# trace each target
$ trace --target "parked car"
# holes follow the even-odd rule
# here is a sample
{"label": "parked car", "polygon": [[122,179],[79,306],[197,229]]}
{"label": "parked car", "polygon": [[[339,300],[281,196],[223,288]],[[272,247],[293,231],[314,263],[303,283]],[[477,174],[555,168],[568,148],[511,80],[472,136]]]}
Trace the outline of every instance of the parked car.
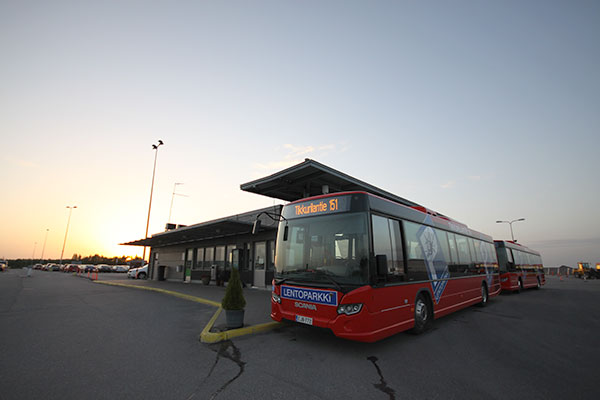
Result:
{"label": "parked car", "polygon": [[79,265],[75,264],[70,264],[63,270],[66,272],[77,272],[79,269]]}
{"label": "parked car", "polygon": [[49,271],[58,271],[60,270],[60,266],[57,264],[51,263],[53,264],[48,264],[47,269]]}
{"label": "parked car", "polygon": [[128,278],[137,279],[146,279],[148,272],[148,264],[147,264],[142,267],[131,269],[129,270],[127,274]]}
{"label": "parked car", "polygon": [[97,266],[99,272],[112,272],[112,268],[108,265],[104,264],[101,264]]}
{"label": "parked car", "polygon": [[129,266],[125,265],[117,265],[114,270],[114,272],[123,273],[125,273],[129,271]]}
{"label": "parked car", "polygon": [[83,272],[97,272],[97,270],[96,266],[92,265],[85,265]]}

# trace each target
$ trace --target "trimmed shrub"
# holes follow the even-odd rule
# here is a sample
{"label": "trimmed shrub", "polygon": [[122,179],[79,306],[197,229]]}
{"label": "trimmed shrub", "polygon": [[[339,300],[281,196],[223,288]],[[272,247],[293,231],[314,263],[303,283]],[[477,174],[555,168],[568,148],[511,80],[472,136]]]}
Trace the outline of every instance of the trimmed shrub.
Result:
{"label": "trimmed shrub", "polygon": [[243,291],[238,269],[232,268],[231,275],[227,285],[225,294],[222,300],[222,308],[226,310],[243,310],[246,304],[245,299],[243,295]]}

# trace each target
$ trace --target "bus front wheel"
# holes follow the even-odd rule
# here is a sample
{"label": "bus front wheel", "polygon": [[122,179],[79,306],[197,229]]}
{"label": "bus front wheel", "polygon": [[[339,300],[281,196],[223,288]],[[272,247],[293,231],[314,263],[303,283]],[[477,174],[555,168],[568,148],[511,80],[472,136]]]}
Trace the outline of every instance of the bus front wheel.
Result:
{"label": "bus front wheel", "polygon": [[414,317],[415,323],[411,333],[418,334],[422,333],[430,327],[433,316],[432,309],[428,300],[423,294],[419,294],[416,299],[415,304],[414,311],[415,313]]}

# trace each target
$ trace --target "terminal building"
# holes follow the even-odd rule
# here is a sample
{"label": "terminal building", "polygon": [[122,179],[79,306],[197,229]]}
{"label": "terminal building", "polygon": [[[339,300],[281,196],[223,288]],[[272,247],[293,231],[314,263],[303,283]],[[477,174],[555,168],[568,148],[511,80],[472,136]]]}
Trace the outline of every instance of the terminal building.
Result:
{"label": "terminal building", "polygon": [[[271,284],[274,274],[275,247],[279,215],[283,205],[278,205],[188,226],[181,226],[155,234],[150,237],[122,244],[150,247],[149,278],[155,280],[184,281],[195,283],[218,284],[227,281],[231,268],[238,268],[244,285],[263,287]],[[240,185],[241,190],[262,195],[287,202],[292,202],[303,198],[336,192],[363,191],[412,207],[420,207],[419,205],[395,195],[310,159],[269,176]],[[252,234],[253,223],[258,219],[262,222],[259,233]]]}

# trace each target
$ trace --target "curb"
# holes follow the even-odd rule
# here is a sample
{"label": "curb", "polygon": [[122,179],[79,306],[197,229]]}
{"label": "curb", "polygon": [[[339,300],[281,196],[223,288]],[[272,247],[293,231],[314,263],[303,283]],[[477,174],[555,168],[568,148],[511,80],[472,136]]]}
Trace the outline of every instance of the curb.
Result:
{"label": "curb", "polygon": [[221,332],[210,332],[214,323],[222,311],[222,307],[220,307],[215,313],[200,335],[199,340],[203,343],[216,343],[234,338],[236,337],[264,332],[280,326],[280,322],[271,322],[234,329]]}
{"label": "curb", "polygon": [[157,292],[170,295],[191,301],[195,302],[209,305],[217,307],[221,307],[220,303],[194,296],[159,288],[145,286],[133,285],[124,284],[105,281],[97,281],[97,280],[93,283],[103,284],[113,286],[117,286]]}
{"label": "curb", "polygon": [[271,322],[234,329],[221,332],[210,332],[216,320],[223,309],[220,303],[198,297],[164,289],[152,287],[126,284],[95,280],[94,283],[108,285],[158,292],[191,301],[217,307],[217,309],[215,313],[201,332],[199,339],[202,343],[215,343],[246,335],[264,332],[275,328],[281,325],[279,322]]}

